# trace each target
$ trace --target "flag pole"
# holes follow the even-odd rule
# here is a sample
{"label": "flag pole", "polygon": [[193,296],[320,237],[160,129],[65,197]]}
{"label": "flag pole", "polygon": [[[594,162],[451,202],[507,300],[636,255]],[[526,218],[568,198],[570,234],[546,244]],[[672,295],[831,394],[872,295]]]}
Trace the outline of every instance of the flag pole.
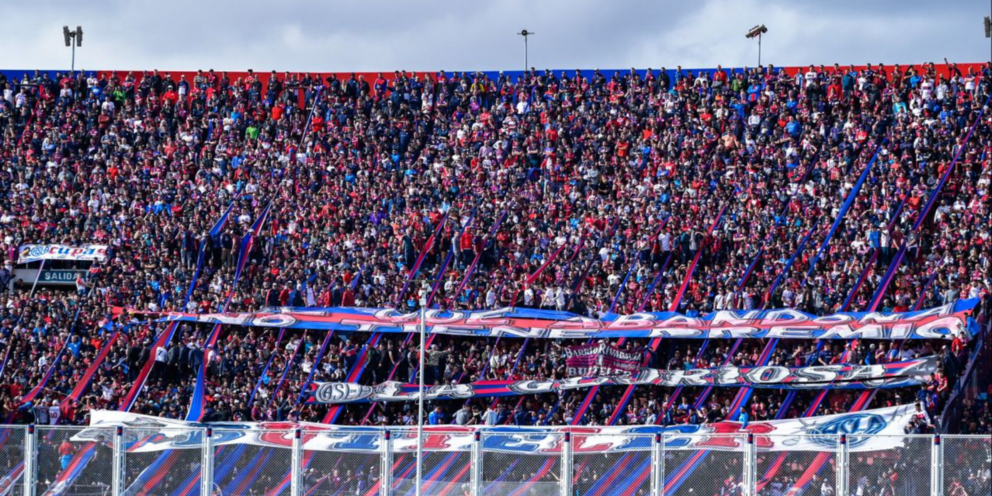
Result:
{"label": "flag pole", "polygon": [[425,336],[426,330],[425,313],[426,299],[422,296],[420,300],[420,327],[419,331],[420,337],[419,368],[418,403],[417,443],[416,458],[416,481],[415,496],[421,496],[422,476],[423,460],[422,462],[423,448],[424,395],[425,383],[424,379],[425,375]]}
{"label": "flag pole", "polygon": [[41,263],[32,286],[31,290],[29,294],[29,298],[32,297],[45,266],[47,259],[41,259]]}

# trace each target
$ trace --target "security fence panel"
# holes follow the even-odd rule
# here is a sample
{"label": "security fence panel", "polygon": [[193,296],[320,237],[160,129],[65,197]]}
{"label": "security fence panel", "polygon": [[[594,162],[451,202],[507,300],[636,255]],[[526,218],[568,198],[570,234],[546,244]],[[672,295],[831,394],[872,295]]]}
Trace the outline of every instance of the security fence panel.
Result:
{"label": "security fence panel", "polygon": [[337,447],[332,450],[307,448],[306,446],[318,446],[320,433],[303,430],[302,482],[301,493],[310,496],[353,495],[366,495],[375,488],[374,494],[379,494],[380,472],[382,454],[375,451],[382,434],[378,432],[356,432],[350,435],[349,447],[342,448]]}
{"label": "security fence panel", "polygon": [[572,465],[572,493],[579,496],[608,495],[649,495],[651,488],[652,450],[654,435],[600,434],[573,434],[572,439],[573,460]]}
{"label": "security fence panel", "polygon": [[[470,484],[471,452],[469,445],[454,446],[447,441],[453,437],[472,437],[464,431],[455,431],[447,432],[432,430],[429,434],[425,433],[423,457],[421,495],[438,495],[463,494]],[[393,431],[393,442],[397,450],[394,454],[392,469],[394,495],[414,494],[416,479],[416,443],[417,434],[416,429]]]}
{"label": "security fence panel", "polygon": [[745,460],[747,448],[747,435],[702,435],[694,448],[688,449],[681,448],[683,443],[679,439],[665,438],[664,461],[664,495],[669,496],[701,496],[717,494],[744,494]]}
{"label": "security fence panel", "polygon": [[36,428],[37,446],[35,492],[38,496],[49,495],[72,496],[107,495],[112,487],[114,458],[113,441],[115,429],[111,428],[39,426]]}
{"label": "security fence panel", "polygon": [[981,436],[941,435],[941,442],[943,449],[943,496],[987,496],[992,495],[992,437],[987,435]]}
{"label": "security fence panel", "polygon": [[[296,430],[275,430],[253,431],[250,438],[244,437],[245,431],[236,430],[213,429],[213,491],[216,496],[250,495],[289,495],[291,490],[292,442]],[[225,439],[238,439],[239,444],[223,444]]]}
{"label": "security fence panel", "polygon": [[[838,494],[837,479],[837,470],[839,443],[839,437],[830,435],[818,436],[762,436],[755,436],[755,456],[756,460],[755,491],[758,496],[777,496],[785,494],[800,494],[830,496]],[[788,448],[784,451],[768,451],[771,445]]]}
{"label": "security fence panel", "polygon": [[22,496],[24,492],[23,478],[25,466],[25,441],[27,430],[26,426],[8,426],[0,428],[0,495],[15,496]]}
{"label": "security fence panel", "polygon": [[564,435],[560,433],[540,432],[533,431],[520,433],[504,432],[483,433],[482,438],[482,495],[495,496],[515,494],[522,495],[560,495],[562,467],[562,447]]}
{"label": "security fence panel", "polygon": [[888,494],[899,496],[927,496],[931,494],[932,437],[916,435],[889,436],[849,435],[847,439],[849,451],[848,489],[851,496],[866,496]]}
{"label": "security fence panel", "polygon": [[[528,495],[622,496],[940,496],[992,496],[992,439],[988,436],[942,435],[939,445],[929,435],[844,435],[800,436],[754,435],[749,442],[747,434],[719,435],[668,434],[659,436],[640,434],[521,430],[473,431],[456,429],[424,433],[422,495]],[[235,429],[216,429],[208,442],[203,428],[123,428],[119,437],[114,427],[37,426],[33,438],[25,426],[0,426],[0,496],[24,496],[24,485],[31,484],[37,496],[111,496],[116,483],[122,496],[202,495],[200,477],[212,468],[210,496],[239,495],[290,495],[295,480],[301,496],[411,495],[415,492],[417,435],[415,429],[389,430],[390,436],[377,429],[300,430],[271,430],[252,432]],[[36,451],[34,472],[30,472],[25,452],[33,441]],[[293,476],[293,460],[299,460],[300,471]],[[653,473],[660,474],[656,490]]]}
{"label": "security fence panel", "polygon": [[[162,428],[145,429],[130,427],[123,429],[121,451],[124,458],[122,492],[126,495],[149,494],[180,494],[192,496],[200,496],[200,479],[204,429]],[[156,445],[173,447],[169,449],[156,448]]]}

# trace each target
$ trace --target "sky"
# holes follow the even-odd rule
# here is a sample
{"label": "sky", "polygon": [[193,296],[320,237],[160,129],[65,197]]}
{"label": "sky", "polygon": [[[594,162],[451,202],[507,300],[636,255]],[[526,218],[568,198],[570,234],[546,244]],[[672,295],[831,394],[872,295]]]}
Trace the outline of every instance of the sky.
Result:
{"label": "sky", "polygon": [[186,0],[153,1],[141,0],[13,0],[0,7],[4,27],[0,32],[0,69],[69,69],[71,51],[63,45],[62,26],[84,26],[83,46],[76,53],[76,69],[246,70],[282,71],[505,70],[523,69],[525,56],[521,28],[537,33],[529,39],[529,64],[538,68],[691,68],[754,65],[758,57],[758,43],[742,36],[753,25],[765,24],[769,31],[762,39],[762,62],[781,66],[879,63],[971,62],[990,60],[990,41],[984,37],[982,17],[989,14],[990,3],[971,0],[764,0],[528,0],[351,0],[244,0],[232,1]]}

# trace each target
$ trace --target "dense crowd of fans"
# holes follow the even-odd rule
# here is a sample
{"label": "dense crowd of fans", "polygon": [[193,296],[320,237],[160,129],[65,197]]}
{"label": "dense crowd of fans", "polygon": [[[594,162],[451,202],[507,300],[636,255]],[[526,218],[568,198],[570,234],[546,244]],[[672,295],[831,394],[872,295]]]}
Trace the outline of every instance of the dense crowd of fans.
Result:
{"label": "dense crowd of fans", "polygon": [[[585,314],[790,307],[816,314],[860,310],[906,311],[975,297],[990,302],[990,188],[992,173],[990,114],[981,112],[990,92],[991,69],[870,66],[861,69],[817,66],[791,73],[772,67],[733,72],[655,71],[592,75],[533,71],[521,78],[464,73],[363,78],[289,74],[230,78],[226,73],[200,72],[190,79],[159,73],[108,75],[35,73],[0,82],[0,246],[5,264],[0,276],[0,335],[4,363],[0,377],[0,415],[12,422],[85,423],[90,409],[118,409],[147,362],[155,365],[131,412],[185,419],[199,368],[206,362],[207,405],[202,420],[330,420],[345,424],[415,424],[412,404],[351,405],[342,409],[304,404],[307,383],[345,380],[363,352],[368,359],[358,382],[416,381],[417,340],[389,336],[372,345],[365,335],[223,326],[211,345],[212,327],[182,325],[163,349],[152,346],[165,324],[122,326],[138,316],[111,320],[111,308],[189,312],[250,311],[269,306],[346,306],[418,308],[422,299],[441,309],[486,309],[510,306],[564,310]],[[604,424],[622,407],[616,423],[706,423],[729,418],[736,388],[712,391],[639,387],[628,404],[620,406],[621,387],[603,387],[580,419],[575,418],[587,391],[507,399],[432,403],[431,423]],[[779,343],[769,356],[772,364],[878,363],[941,354],[941,371],[920,388],[878,391],[872,405],[919,402],[924,413],[906,432],[927,432],[966,365],[974,344],[955,342]],[[561,346],[581,343],[441,338],[432,340],[425,377],[430,384],[564,377]],[[29,243],[108,244],[113,254],[67,292],[12,278],[18,246]],[[667,341],[650,355],[650,365],[663,369],[757,364],[767,341],[748,340],[731,353],[732,342]],[[760,390],[743,409],[747,421],[848,411],[856,394],[837,390],[811,410],[815,391],[790,398],[782,391]],[[966,432],[989,432],[988,401],[968,407]],[[256,222],[260,225],[239,272],[239,248]],[[842,207],[864,172],[866,180],[842,218]],[[218,233],[208,232],[231,204],[231,215]],[[91,367],[96,373],[87,385],[79,382]],[[628,340],[623,346],[646,348],[642,340]],[[891,281],[882,281],[889,266],[897,266]]]}

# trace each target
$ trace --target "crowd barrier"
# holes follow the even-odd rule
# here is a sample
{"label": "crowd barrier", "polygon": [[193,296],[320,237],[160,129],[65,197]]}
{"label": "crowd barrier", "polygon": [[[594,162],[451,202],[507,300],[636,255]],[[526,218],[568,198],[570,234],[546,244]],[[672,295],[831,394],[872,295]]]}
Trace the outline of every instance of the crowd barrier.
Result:
{"label": "crowd barrier", "polygon": [[[514,495],[597,496],[601,495],[742,496],[987,496],[991,494],[992,440],[989,436],[939,435],[892,436],[877,444],[878,436],[852,435],[822,435],[812,439],[782,438],[756,433],[707,435],[708,456],[698,457],[699,448],[682,448],[667,434],[624,435],[622,442],[588,428],[555,433],[556,442],[548,443],[548,431],[523,429],[514,435],[522,446],[539,438],[543,444],[532,449],[508,450],[505,441],[486,443],[490,437],[508,434],[478,430],[469,449],[451,451],[424,445],[422,494],[467,496]],[[226,434],[216,429],[157,429],[153,435],[190,440],[177,450],[141,451],[141,441],[151,434],[147,429],[114,427],[102,428],[55,426],[0,426],[0,496],[166,495],[413,495],[416,482],[416,453],[394,449],[393,441],[417,432],[409,427],[373,431],[381,448],[371,453],[366,447],[370,430],[355,430],[355,449],[313,450],[303,445],[307,430],[270,430],[263,435],[291,441],[289,448],[248,444],[213,444]],[[864,450],[867,445],[885,445],[885,449]],[[795,446],[771,451],[767,446]],[[87,436],[77,436],[85,428]]]}

